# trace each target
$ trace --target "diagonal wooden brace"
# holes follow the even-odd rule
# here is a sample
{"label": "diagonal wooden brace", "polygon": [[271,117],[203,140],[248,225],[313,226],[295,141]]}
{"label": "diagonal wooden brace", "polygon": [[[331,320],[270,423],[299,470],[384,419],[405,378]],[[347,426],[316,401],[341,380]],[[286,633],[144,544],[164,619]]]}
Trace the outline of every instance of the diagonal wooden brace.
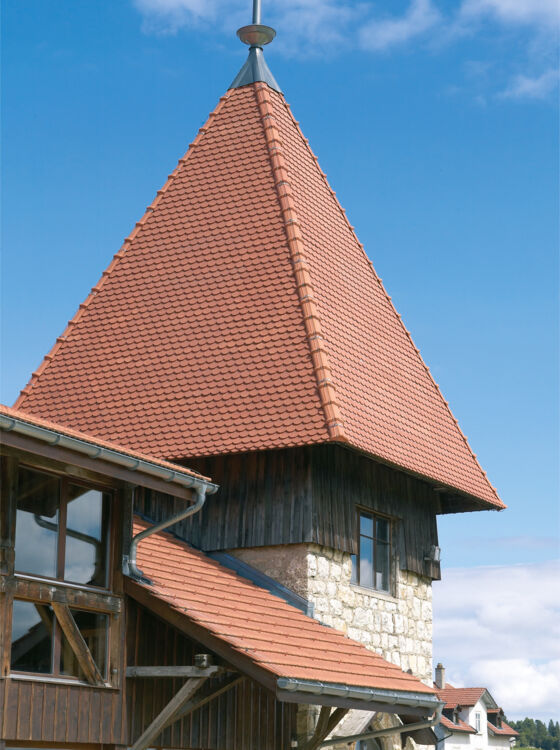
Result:
{"label": "diagonal wooden brace", "polygon": [[317,724],[313,735],[304,746],[303,750],[317,750],[323,741],[335,728],[346,715],[350,709],[338,707],[331,714],[331,707],[323,706],[321,710]]}
{"label": "diagonal wooden brace", "polygon": [[95,685],[104,685],[104,680],[80,631],[68,606],[57,602],[53,601],[51,605],[61,628],[69,643],[88,682]]}
{"label": "diagonal wooden brace", "polygon": [[154,740],[163,730],[167,726],[179,715],[183,708],[185,703],[189,700],[205,681],[206,677],[188,679],[176,694],[155,718],[143,733],[132,746],[130,750],[143,750],[152,745]]}

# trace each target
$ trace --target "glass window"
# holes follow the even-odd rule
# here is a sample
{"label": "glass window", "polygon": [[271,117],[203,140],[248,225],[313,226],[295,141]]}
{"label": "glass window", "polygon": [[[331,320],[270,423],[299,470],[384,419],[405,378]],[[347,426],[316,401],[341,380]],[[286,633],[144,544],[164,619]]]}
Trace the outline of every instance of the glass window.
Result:
{"label": "glass window", "polygon": [[475,727],[477,732],[479,733],[481,730],[481,718],[480,713],[476,713],[475,716]]}
{"label": "glass window", "polygon": [[[72,609],[71,613],[81,633],[102,676],[106,679],[107,653],[107,615],[96,612]],[[79,665],[78,661],[64,635],[62,633],[60,656],[60,673],[65,675],[73,676],[85,681],[85,677]]]}
{"label": "glass window", "polygon": [[359,511],[359,528],[358,553],[352,556],[352,582],[366,587],[388,592],[390,588],[390,521],[375,514]]}
{"label": "glass window", "polygon": [[77,583],[100,586],[106,586],[107,562],[107,552],[109,509],[108,496],[96,490],[70,485],[68,493],[66,528],[65,563],[64,579]]}
{"label": "glass window", "polygon": [[[15,599],[13,605],[11,656],[11,670],[15,672],[27,672],[72,677],[86,681],[77,659],[50,606],[44,603],[25,601]],[[94,660],[103,678],[107,679],[109,616],[101,613],[83,610],[71,609],[71,613]]]}
{"label": "glass window", "polygon": [[17,572],[70,581],[74,583],[103,587],[108,587],[109,518],[111,495],[92,488],[80,486],[44,473],[20,468],[18,487],[15,552],[15,568]]}
{"label": "glass window", "polygon": [[11,670],[18,671],[40,673],[52,673],[52,638],[54,618],[53,612],[50,606],[44,604],[25,601],[15,600],[13,604],[11,660]]}
{"label": "glass window", "polygon": [[60,507],[60,480],[49,475],[21,468],[18,477],[18,488],[15,547],[15,568],[19,571],[54,578],[57,574],[57,553]]}

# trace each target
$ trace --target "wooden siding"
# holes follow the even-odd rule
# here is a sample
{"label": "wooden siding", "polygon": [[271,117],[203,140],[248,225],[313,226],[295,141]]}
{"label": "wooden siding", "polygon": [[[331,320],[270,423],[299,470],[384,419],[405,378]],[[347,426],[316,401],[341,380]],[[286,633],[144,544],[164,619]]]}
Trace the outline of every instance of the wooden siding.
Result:
{"label": "wooden siding", "polygon": [[[172,527],[178,536],[207,551],[301,543],[315,543],[352,553],[356,551],[357,535],[356,521],[358,507],[371,509],[394,518],[394,541],[400,567],[433,578],[440,578],[439,565],[425,562],[424,557],[437,542],[436,514],[441,511],[440,497],[428,483],[338,445],[320,445],[291,449],[195,459],[188,462],[191,467],[210,477],[220,485],[219,493],[210,497],[201,513]],[[136,510],[157,522],[180,509],[181,503],[168,496],[146,490],[138,492]]]}
{"label": "wooden siding", "polygon": [[[313,541],[311,527],[311,449],[303,448],[221,456],[192,460],[187,463],[197,466],[196,471],[209,470],[207,476],[220,485],[218,493],[209,497],[203,510],[198,514],[174,526],[173,531],[196,546],[207,551],[246,547],[265,546]],[[167,496],[147,491],[140,492],[136,510],[154,520],[161,520],[185,506]]]}
{"label": "wooden siding", "polygon": [[0,687],[2,701],[0,710],[1,736],[4,740],[71,743],[111,743],[121,744],[122,704],[121,691],[114,690],[48,683],[32,680],[2,679]]}
{"label": "wooden siding", "polygon": [[[296,705],[278,702],[274,695],[248,678],[197,711],[168,727],[153,744],[157,747],[176,748],[204,748],[208,750],[287,750],[295,728]],[[128,600],[127,648],[129,665],[155,666],[176,665],[192,665],[195,653],[208,651],[134,601]],[[127,680],[128,741],[131,745],[185,682],[181,679],[160,678],[154,679],[134,678]],[[196,697],[203,697],[214,692],[232,676],[209,679]]]}
{"label": "wooden siding", "polygon": [[353,553],[357,551],[357,509],[361,507],[386,515],[393,519],[393,544],[399,560],[400,569],[439,579],[439,565],[427,564],[424,559],[431,546],[438,544],[436,515],[439,510],[439,498],[437,493],[425,482],[374,461],[353,451],[332,445],[314,447],[312,467],[313,527],[313,540],[322,545]]}

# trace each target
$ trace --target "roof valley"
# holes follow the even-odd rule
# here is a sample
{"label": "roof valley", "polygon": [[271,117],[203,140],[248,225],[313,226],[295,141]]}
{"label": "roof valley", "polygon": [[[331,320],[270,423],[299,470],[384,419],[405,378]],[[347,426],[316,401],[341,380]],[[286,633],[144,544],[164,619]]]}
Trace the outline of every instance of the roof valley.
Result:
{"label": "roof valley", "polygon": [[309,266],[292,193],[288,170],[284,159],[282,139],[274,117],[270,93],[266,84],[255,84],[255,97],[258,104],[270,158],[273,179],[280,206],[300,304],[319,394],[329,438],[338,441],[347,441],[344,426],[330,367],[327,349],[322,332],[320,316],[315,301]]}

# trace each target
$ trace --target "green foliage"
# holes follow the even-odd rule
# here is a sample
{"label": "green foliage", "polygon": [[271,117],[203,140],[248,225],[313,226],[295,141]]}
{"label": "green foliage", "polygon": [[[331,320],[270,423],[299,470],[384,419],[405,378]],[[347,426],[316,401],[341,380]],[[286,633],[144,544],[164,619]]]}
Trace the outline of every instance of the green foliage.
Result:
{"label": "green foliage", "polygon": [[547,726],[543,721],[526,718],[522,720],[508,722],[510,726],[520,733],[516,744],[518,747],[529,748],[535,748],[545,750],[560,750],[560,726],[558,721],[554,722],[551,718]]}

